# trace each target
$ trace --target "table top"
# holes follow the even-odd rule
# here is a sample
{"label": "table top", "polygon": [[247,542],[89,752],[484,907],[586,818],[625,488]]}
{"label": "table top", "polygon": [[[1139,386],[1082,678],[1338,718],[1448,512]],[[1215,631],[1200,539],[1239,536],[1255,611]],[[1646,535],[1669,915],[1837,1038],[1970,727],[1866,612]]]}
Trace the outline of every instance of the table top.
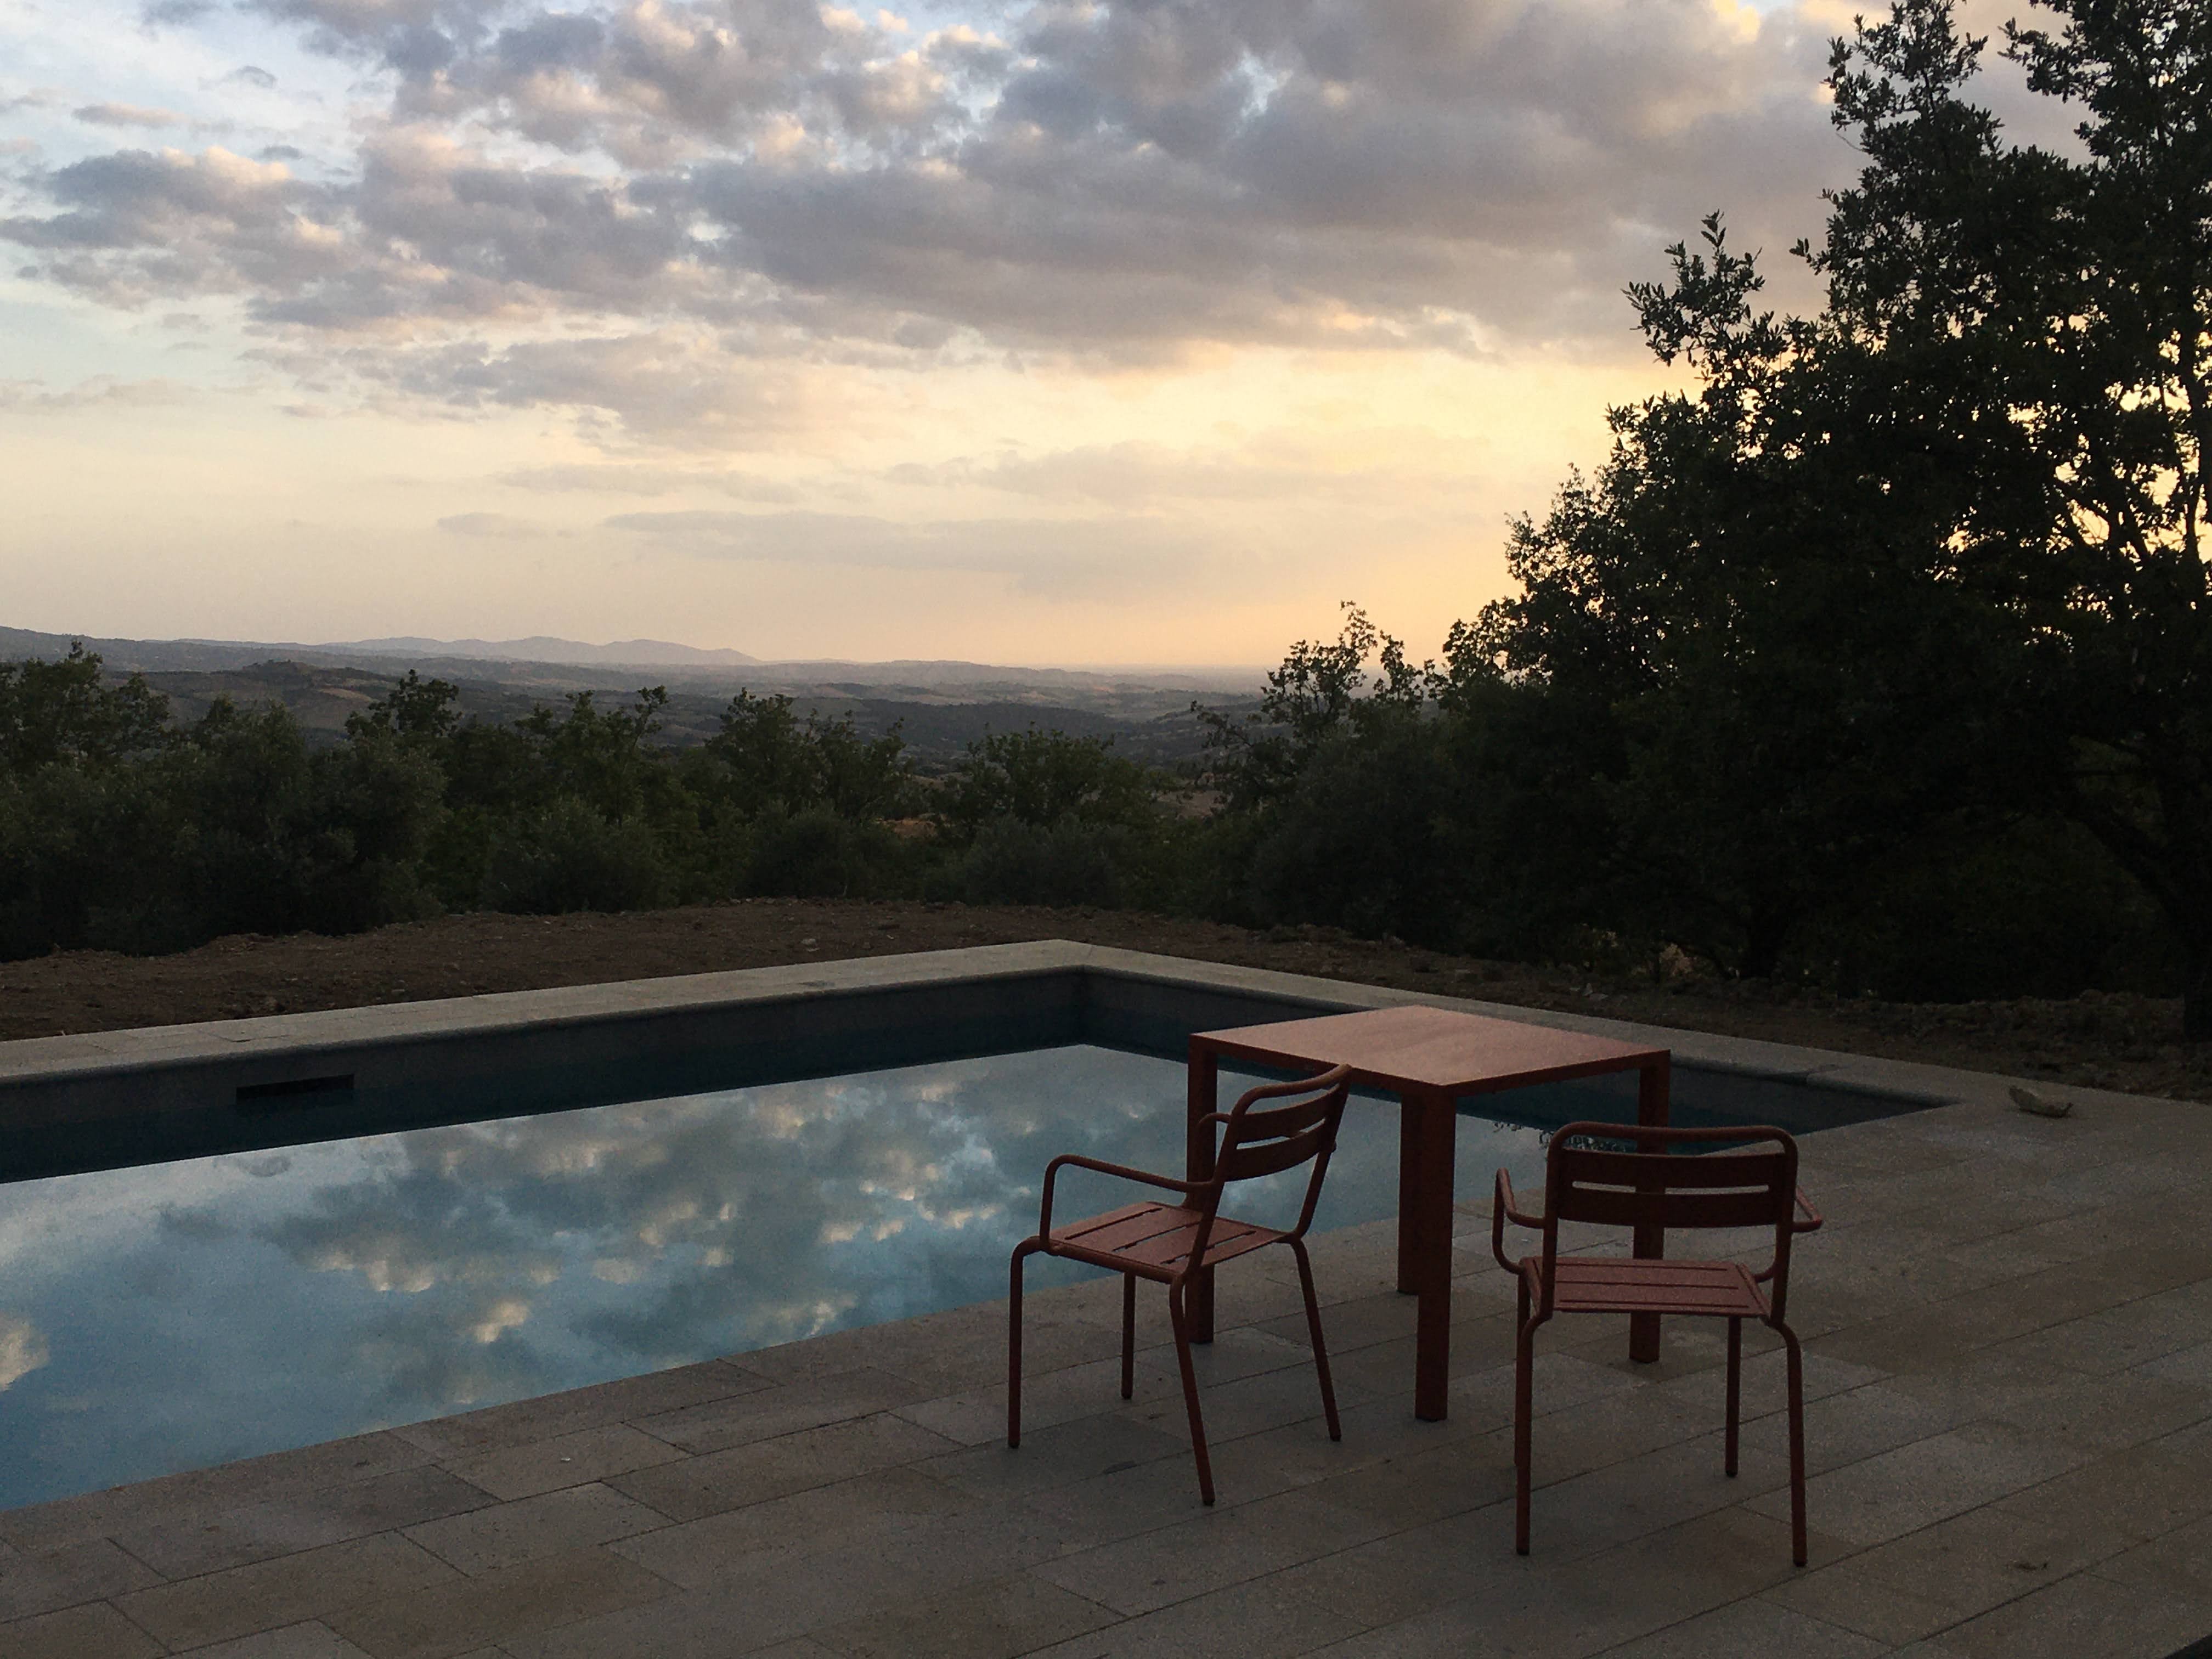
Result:
{"label": "table top", "polygon": [[1319,1017],[1200,1033],[1192,1038],[1222,1055],[1273,1065],[1352,1066],[1356,1083],[1394,1091],[1407,1087],[1444,1090],[1456,1095],[1480,1093],[1668,1064],[1670,1050],[1421,1005]]}

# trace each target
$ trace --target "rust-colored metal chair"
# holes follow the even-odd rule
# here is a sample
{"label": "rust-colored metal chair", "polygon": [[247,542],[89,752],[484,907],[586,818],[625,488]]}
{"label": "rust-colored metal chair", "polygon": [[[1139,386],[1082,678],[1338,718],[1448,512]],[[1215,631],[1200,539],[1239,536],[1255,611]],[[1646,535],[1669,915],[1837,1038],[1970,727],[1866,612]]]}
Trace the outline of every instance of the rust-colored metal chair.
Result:
{"label": "rust-colored metal chair", "polygon": [[[1255,1087],[1243,1094],[1227,1113],[1211,1113],[1199,1121],[1206,1132],[1221,1136],[1212,1178],[1202,1182],[1180,1179],[1072,1154],[1054,1158],[1044,1175],[1039,1232],[1016,1247],[1011,1261],[1007,1445],[1016,1449],[1020,1442],[1024,1267],[1030,1255],[1042,1254],[1110,1269],[1124,1274],[1121,1388],[1124,1400],[1133,1395],[1136,1284],[1140,1279],[1165,1284],[1201,1497],[1210,1506],[1215,1496],[1191,1352],[1184,1293],[1192,1273],[1273,1243],[1287,1244],[1297,1261],[1329,1437],[1341,1438],[1305,1236],[1311,1223],[1348,1095],[1349,1067],[1339,1066],[1312,1079]],[[1053,1220],[1054,1183],[1066,1167],[1080,1168],[1182,1194],[1182,1203],[1144,1200],[1055,1228]],[[1270,1229],[1218,1214],[1223,1192],[1232,1183],[1289,1170],[1311,1160],[1313,1167],[1297,1223],[1288,1232]],[[1257,1109],[1257,1103],[1275,1099],[1286,1103]]]}
{"label": "rust-colored metal chair", "polygon": [[[1801,1567],[1807,1560],[1802,1356],[1798,1339],[1784,1321],[1791,1240],[1822,1223],[1796,1183],[1798,1153],[1793,1137],[1773,1127],[1681,1128],[1586,1122],[1571,1123],[1556,1133],[1548,1149],[1546,1202],[1540,1217],[1522,1212],[1506,1170],[1498,1171],[1492,1227],[1494,1257],[1519,1280],[1515,1432],[1517,1552],[1529,1553],[1533,1343],[1536,1329],[1558,1313],[1611,1312],[1726,1317],[1728,1322],[1724,1472],[1738,1474],[1741,1321],[1754,1317],[1780,1334],[1786,1350],[1793,1559]],[[1773,1256],[1757,1273],[1736,1261],[1646,1259],[1558,1254],[1561,1222],[1682,1230],[1721,1228],[1773,1229]],[[1542,1252],[1512,1261],[1504,1251],[1506,1222],[1542,1231]],[[1702,1143],[1740,1144],[1741,1149],[1690,1155],[1664,1149]],[[1636,1150],[1612,1150],[1625,1141]]]}

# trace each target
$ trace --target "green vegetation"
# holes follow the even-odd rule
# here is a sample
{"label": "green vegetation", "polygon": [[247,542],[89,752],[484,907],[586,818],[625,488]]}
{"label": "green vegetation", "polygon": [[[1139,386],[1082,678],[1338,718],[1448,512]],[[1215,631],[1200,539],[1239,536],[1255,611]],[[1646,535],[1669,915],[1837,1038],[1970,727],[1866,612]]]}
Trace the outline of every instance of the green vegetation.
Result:
{"label": "green vegetation", "polygon": [[942,778],[918,777],[901,744],[741,693],[710,740],[680,750],[656,743],[658,689],[614,711],[582,695],[508,726],[459,720],[451,686],[411,676],[316,753],[280,710],[216,709],[183,730],[143,683],[103,684],[94,657],[0,669],[0,950],[173,948],[226,930],[349,929],[451,908],[617,908],[761,892],[1145,906],[1265,926],[1315,921],[1443,948],[1629,968],[1698,960],[1719,972],[1929,999],[2124,988],[2184,991],[2188,1035],[2212,1039],[2212,591],[2208,591],[2206,447],[2212,424],[2212,16],[2197,0],[2051,0],[2054,29],[2008,28],[2003,53],[2081,115],[2075,154],[2014,146],[1966,92],[1986,43],[1961,37],[1947,0],[1906,0],[1834,50],[1834,117],[1866,157],[1857,185],[1833,196],[1825,244],[1797,250],[1827,286],[1815,317],[1760,312],[1758,259],[1731,249],[1719,215],[1630,300],[1655,354],[1694,370],[1693,389],[1613,410],[1610,457],[1510,535],[1516,592],[1452,629],[1441,663],[1418,664],[1354,609],[1337,640],[1293,647],[1250,719],[1212,715],[1203,775],[1170,781],[1089,739],[1029,730],[989,736]]}

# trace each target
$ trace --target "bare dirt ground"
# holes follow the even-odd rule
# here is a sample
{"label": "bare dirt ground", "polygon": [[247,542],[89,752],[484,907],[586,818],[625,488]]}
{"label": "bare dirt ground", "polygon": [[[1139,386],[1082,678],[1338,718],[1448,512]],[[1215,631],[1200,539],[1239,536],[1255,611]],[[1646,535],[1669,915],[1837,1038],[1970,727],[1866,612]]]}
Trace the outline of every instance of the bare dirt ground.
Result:
{"label": "bare dirt ground", "polygon": [[1467,959],[1313,928],[1251,930],[1128,913],[892,902],[758,900],[652,912],[538,918],[472,913],[350,937],[229,937],[190,952],[154,958],[83,951],[0,964],[0,1040],[208,1020],[1053,938],[2042,1079],[2212,1102],[2212,1044],[2183,1045],[2178,1001],[2091,992],[2076,1000],[1905,1006],[1755,983],[1594,978],[1582,971]]}

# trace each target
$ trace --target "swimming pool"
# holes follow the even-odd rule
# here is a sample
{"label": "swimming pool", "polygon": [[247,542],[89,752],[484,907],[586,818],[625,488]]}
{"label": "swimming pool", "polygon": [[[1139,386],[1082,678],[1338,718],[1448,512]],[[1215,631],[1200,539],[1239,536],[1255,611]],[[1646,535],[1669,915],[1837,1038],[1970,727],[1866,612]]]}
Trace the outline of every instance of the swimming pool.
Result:
{"label": "swimming pool", "polygon": [[[1182,1159],[1183,1068],[1173,1060],[1083,1044],[744,1089],[725,1090],[72,1175],[0,1187],[0,1507],[21,1504],[1003,1296],[1007,1252],[1035,1227],[1037,1184],[1048,1158],[1066,1150],[1175,1172]],[[1316,1225],[1342,1226],[1395,1212],[1397,1152],[1395,1108],[1353,1098]],[[1460,1191],[1481,1192],[1498,1164],[1534,1180],[1543,1152],[1538,1131],[1468,1115],[1459,1132]],[[1068,1216],[1121,1200],[1103,1178],[1071,1174],[1060,1203]],[[1256,1219],[1295,1210],[1295,1174],[1238,1206]],[[1038,1263],[1034,1285],[1076,1276],[1067,1263]],[[1247,1083],[1224,1072],[1224,1099]]]}

